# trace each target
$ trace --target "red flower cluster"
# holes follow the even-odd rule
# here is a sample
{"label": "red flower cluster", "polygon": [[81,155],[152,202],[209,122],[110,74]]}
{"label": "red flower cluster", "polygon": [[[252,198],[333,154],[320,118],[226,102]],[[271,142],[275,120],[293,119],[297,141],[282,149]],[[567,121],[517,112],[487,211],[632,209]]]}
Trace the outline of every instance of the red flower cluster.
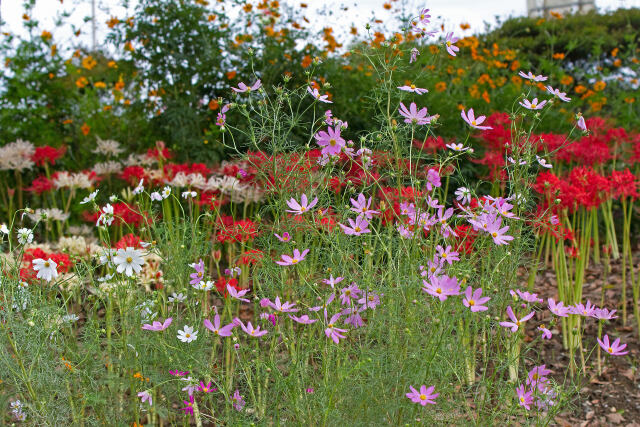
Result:
{"label": "red flower cluster", "polygon": [[235,222],[231,216],[221,216],[217,222],[218,231],[215,238],[220,242],[226,242],[230,243],[237,242],[243,242],[254,239],[258,233],[255,223],[247,219],[242,219]]}
{"label": "red flower cluster", "polygon": [[51,258],[57,265],[57,271],[61,274],[67,273],[72,268],[74,264],[68,254],[51,252],[53,253],[46,252],[39,248],[33,248],[25,250],[22,260],[22,267],[20,271],[20,276],[22,280],[29,282],[35,282],[37,273],[33,270],[32,260],[40,258],[46,260]]}
{"label": "red flower cluster", "polygon": [[56,160],[62,157],[66,151],[66,147],[62,146],[57,149],[47,145],[40,147],[36,147],[34,153],[31,158],[38,166],[42,166],[46,164],[54,165]]}
{"label": "red flower cluster", "polygon": [[42,175],[34,179],[31,186],[25,188],[25,191],[33,192],[39,195],[45,192],[49,191],[53,189],[53,184],[46,176]]}

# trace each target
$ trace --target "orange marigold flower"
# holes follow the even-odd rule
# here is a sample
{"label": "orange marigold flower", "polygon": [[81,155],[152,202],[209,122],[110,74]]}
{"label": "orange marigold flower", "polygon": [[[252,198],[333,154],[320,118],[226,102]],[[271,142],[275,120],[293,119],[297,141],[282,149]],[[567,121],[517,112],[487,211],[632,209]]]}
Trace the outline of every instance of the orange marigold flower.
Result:
{"label": "orange marigold flower", "polygon": [[565,58],[565,54],[563,53],[554,53],[552,57],[553,57],[553,59],[563,60]]}
{"label": "orange marigold flower", "polygon": [[356,27],[354,26],[353,25],[350,29],[350,33],[353,35],[357,35],[358,33],[358,31]]}
{"label": "orange marigold flower", "polygon": [[252,11],[253,5],[249,3],[246,3],[243,7],[242,9],[247,13],[251,12]]}
{"label": "orange marigold flower", "polygon": [[93,85],[95,88],[102,89],[106,88],[106,83],[104,83],[103,81],[99,81],[95,83]]}
{"label": "orange marigold flower", "polygon": [[219,107],[219,102],[215,99],[214,99],[210,101],[208,105],[208,108],[213,111],[217,110]]}
{"label": "orange marigold flower", "polygon": [[310,66],[312,62],[312,59],[310,55],[305,55],[301,63],[302,68],[306,68]]}
{"label": "orange marigold flower", "polygon": [[625,97],[624,100],[625,103],[631,104],[635,102],[635,98],[633,97]]}
{"label": "orange marigold flower", "polygon": [[112,106],[110,105],[106,105],[103,107],[103,111],[110,111],[112,108]]}
{"label": "orange marigold flower", "polygon": [[445,91],[447,87],[447,86],[446,82],[442,81],[435,83],[435,87],[436,91],[441,92]]}
{"label": "orange marigold flower", "polygon": [[393,7],[392,6],[390,3],[384,3],[383,6],[384,9],[389,10]]}
{"label": "orange marigold flower", "polygon": [[577,85],[574,89],[577,94],[581,94],[585,92],[586,92],[587,88],[585,86],[581,85]]}
{"label": "orange marigold flower", "polygon": [[232,80],[237,74],[237,72],[235,71],[230,71],[226,73],[226,76],[228,80]]}
{"label": "orange marigold flower", "polygon": [[73,123],[73,120],[71,119],[67,119],[63,121],[63,124],[66,125]]}
{"label": "orange marigold flower", "polygon": [[617,48],[615,48],[611,51],[611,55],[612,57],[616,57],[618,55],[619,49],[619,48],[615,47]]}
{"label": "orange marigold flower", "polygon": [[460,27],[462,30],[466,30],[470,28],[470,24],[468,23],[462,23],[461,22]]}
{"label": "orange marigold flower", "polygon": [[516,75],[515,75],[511,77],[511,79],[512,83],[518,86],[522,85],[522,78]]}
{"label": "orange marigold flower", "polygon": [[109,28],[113,28],[120,23],[120,21],[119,19],[115,17],[112,17],[106,22]]}
{"label": "orange marigold flower", "polygon": [[300,6],[302,8],[306,8],[309,6],[305,3],[301,3]]}
{"label": "orange marigold flower", "polygon": [[89,125],[85,122],[81,128],[81,132],[86,136],[89,134],[90,130],[91,129]]}
{"label": "orange marigold flower", "polygon": [[55,56],[57,52],[57,46],[58,45],[54,44],[52,45],[51,46],[51,56]]}
{"label": "orange marigold flower", "polygon": [[518,60],[514,60],[511,64],[510,66],[510,70],[513,71],[518,71],[516,70],[520,69],[520,62]]}
{"label": "orange marigold flower", "polygon": [[75,81],[76,86],[80,89],[85,87],[88,83],[88,80],[83,76],[82,76]]}
{"label": "orange marigold flower", "polygon": [[28,16],[25,12],[22,16],[23,20],[28,21],[30,20],[29,14]]}
{"label": "orange marigold flower", "polygon": [[213,14],[209,14],[207,18],[208,22],[212,22],[216,20],[217,16],[218,15]]}
{"label": "orange marigold flower", "polygon": [[622,63],[621,59],[617,58],[619,59],[616,59],[613,63],[614,66],[616,67],[620,67]]}
{"label": "orange marigold flower", "polygon": [[52,38],[52,34],[49,32],[45,30],[44,29],[41,35],[41,38],[46,41],[51,39]]}
{"label": "orange marigold flower", "polygon": [[118,91],[122,91],[123,90],[125,85],[124,82],[121,77],[120,77],[119,81],[114,85],[114,89]]}
{"label": "orange marigold flower", "polygon": [[487,103],[490,103],[490,97],[487,91],[485,90],[482,95],[483,100]]}
{"label": "orange marigold flower", "polygon": [[112,60],[107,63],[108,68],[117,68],[117,63],[114,61]]}
{"label": "orange marigold flower", "polygon": [[563,19],[563,15],[561,13],[553,11],[550,12],[551,16],[552,16],[558,19]]}
{"label": "orange marigold flower", "polygon": [[567,86],[573,84],[574,80],[572,76],[570,76],[566,75],[562,77],[560,81],[561,84]]}
{"label": "orange marigold flower", "polygon": [[595,91],[601,91],[606,87],[606,83],[603,81],[597,81],[593,86]]}
{"label": "orange marigold flower", "polygon": [[429,47],[431,55],[432,54],[437,54],[439,51],[439,49],[437,45],[430,45]]}
{"label": "orange marigold flower", "polygon": [[97,62],[93,57],[89,55],[82,59],[82,65],[85,69],[90,70],[94,68],[97,64]]}

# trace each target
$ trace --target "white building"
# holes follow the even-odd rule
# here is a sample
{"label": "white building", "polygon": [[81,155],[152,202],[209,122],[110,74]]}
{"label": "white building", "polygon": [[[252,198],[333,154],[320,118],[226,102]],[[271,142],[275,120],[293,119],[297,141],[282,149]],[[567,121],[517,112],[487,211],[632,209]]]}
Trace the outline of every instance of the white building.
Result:
{"label": "white building", "polygon": [[572,13],[585,13],[595,8],[595,0],[527,0],[527,9],[529,17],[548,17],[552,11],[564,15]]}

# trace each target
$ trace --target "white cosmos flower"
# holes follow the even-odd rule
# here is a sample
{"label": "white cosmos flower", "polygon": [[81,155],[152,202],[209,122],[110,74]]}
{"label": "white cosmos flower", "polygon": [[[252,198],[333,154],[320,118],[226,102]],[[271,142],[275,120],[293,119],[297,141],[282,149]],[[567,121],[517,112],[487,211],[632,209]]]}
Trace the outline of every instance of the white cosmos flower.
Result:
{"label": "white cosmos flower", "polygon": [[179,330],[178,333],[177,337],[180,341],[189,343],[197,339],[197,335],[198,331],[194,331],[194,328],[187,325],[182,329],[184,330]]}
{"label": "white cosmos flower", "polygon": [[80,202],[80,204],[85,204],[94,201],[99,191],[99,189],[97,189],[97,190],[91,193]]}
{"label": "white cosmos flower", "polygon": [[98,219],[96,223],[96,226],[100,226],[101,224],[105,226],[109,226],[113,223],[114,217],[114,209],[112,205],[108,203],[107,205],[103,207],[102,212]]}
{"label": "white cosmos flower", "polygon": [[178,293],[177,295],[174,291],[171,296],[168,297],[168,301],[171,302],[182,302],[186,300],[188,298],[182,293]]}
{"label": "white cosmos flower", "polygon": [[162,201],[163,199],[159,192],[152,192],[150,195],[151,201]]}
{"label": "white cosmos flower", "polygon": [[23,245],[30,243],[33,241],[33,231],[27,228],[22,228],[17,231],[18,238],[18,242]]}
{"label": "white cosmos flower", "polygon": [[192,286],[196,289],[206,291],[213,289],[214,285],[213,281],[207,280],[209,281],[201,281],[197,284],[193,284]]}
{"label": "white cosmos flower", "polygon": [[37,271],[37,279],[42,279],[48,282],[58,277],[58,273],[56,268],[57,264],[51,259],[46,260],[39,258],[32,261],[34,271]]}
{"label": "white cosmos flower", "polygon": [[116,255],[113,259],[114,264],[117,266],[116,270],[119,274],[124,272],[126,276],[130,277],[140,272],[145,262],[142,257],[142,251],[128,246],[126,249],[118,249]]}
{"label": "white cosmos flower", "polygon": [[543,158],[537,155],[536,154],[536,158],[538,162],[542,167],[547,168],[552,168],[552,165],[549,163],[547,163],[546,159]]}
{"label": "white cosmos flower", "polygon": [[8,235],[10,231],[6,225],[7,224],[2,223],[0,226],[0,233],[2,233]]}
{"label": "white cosmos flower", "polygon": [[471,200],[471,194],[470,190],[465,187],[459,187],[455,192],[456,200],[457,200],[464,204],[469,204]]}
{"label": "white cosmos flower", "polygon": [[165,199],[169,197],[171,193],[171,189],[169,186],[165,186],[162,191],[162,198]]}
{"label": "white cosmos flower", "polygon": [[144,190],[144,185],[143,187],[144,179],[141,179],[137,187],[133,190],[133,194],[137,195],[138,194],[142,193]]}
{"label": "white cosmos flower", "polygon": [[190,198],[195,198],[197,195],[198,194],[194,191],[186,191],[182,193],[182,197],[185,199]]}

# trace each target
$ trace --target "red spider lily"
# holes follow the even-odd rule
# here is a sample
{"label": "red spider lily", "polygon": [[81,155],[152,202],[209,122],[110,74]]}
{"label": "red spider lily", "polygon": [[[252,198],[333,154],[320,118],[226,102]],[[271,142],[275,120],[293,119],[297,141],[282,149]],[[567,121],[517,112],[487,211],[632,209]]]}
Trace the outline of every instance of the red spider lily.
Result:
{"label": "red spider lily", "polygon": [[638,191],[639,182],[637,180],[636,176],[632,174],[628,168],[623,171],[612,171],[612,172],[609,178],[610,187],[614,198],[621,198],[630,197],[633,199],[640,198]]}
{"label": "red spider lily", "polygon": [[141,179],[144,179],[147,175],[145,169],[141,166],[133,165],[135,166],[129,166],[125,168],[120,174],[120,178],[132,185],[137,185]]}
{"label": "red spider lily", "polygon": [[47,252],[39,248],[33,248],[25,250],[22,260],[22,265],[20,271],[20,278],[25,281],[30,282],[34,282],[36,279],[36,273],[33,268],[32,261],[39,258],[44,259],[52,259],[57,265],[57,269],[58,273],[67,273],[72,268],[74,264],[69,255],[63,253]]}
{"label": "red spider lily", "polygon": [[131,233],[123,236],[114,246],[114,248],[123,249],[128,247],[132,247],[138,249],[142,249],[142,244],[141,246],[142,239],[139,237]]}
{"label": "red spider lily", "polygon": [[163,168],[164,174],[167,179],[173,179],[177,174],[181,172],[186,175],[193,174],[199,174],[206,178],[211,172],[211,171],[205,164],[201,163],[186,163],[182,164],[170,163],[166,163]]}
{"label": "red spider lily", "polygon": [[54,165],[56,160],[62,157],[66,151],[65,145],[57,149],[47,145],[40,147],[36,147],[34,153],[31,158],[38,166],[44,166],[45,164],[49,164]]}
{"label": "red spider lily", "polygon": [[41,194],[45,192],[49,191],[53,189],[53,184],[45,175],[35,178],[30,187],[25,187],[25,191],[33,192],[37,194]]}
{"label": "red spider lily", "polygon": [[222,222],[222,228],[217,232],[216,239],[220,242],[227,242],[231,243],[236,242],[243,242],[254,239],[257,236],[258,232],[256,228],[256,224],[247,219],[236,221],[229,225],[224,226],[224,222]]}

